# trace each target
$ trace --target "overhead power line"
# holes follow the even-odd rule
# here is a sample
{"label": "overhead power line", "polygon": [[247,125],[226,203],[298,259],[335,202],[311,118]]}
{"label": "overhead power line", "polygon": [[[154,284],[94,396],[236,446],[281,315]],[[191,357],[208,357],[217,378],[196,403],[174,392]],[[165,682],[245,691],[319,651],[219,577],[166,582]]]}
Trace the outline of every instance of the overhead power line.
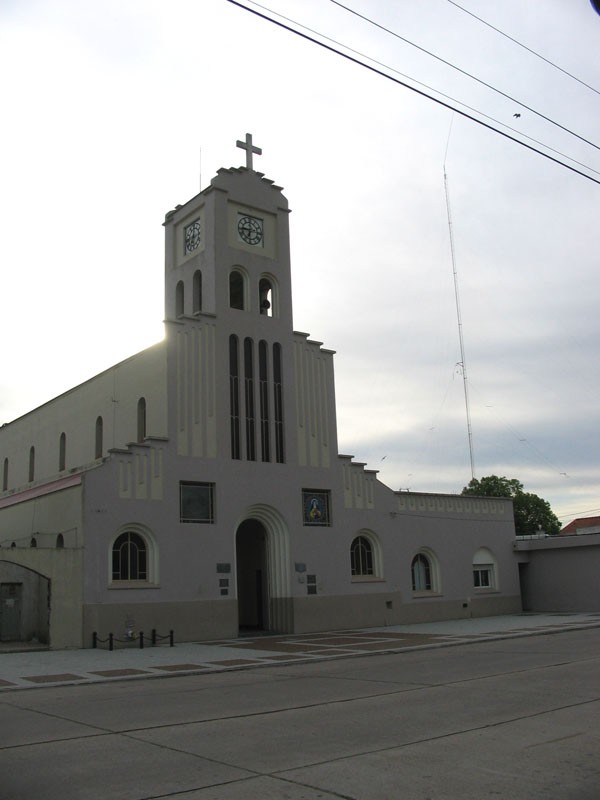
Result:
{"label": "overhead power line", "polygon": [[433,92],[438,96],[459,104],[463,108],[478,114],[480,118],[484,118],[514,133],[518,133],[520,137],[541,146],[547,151],[551,152],[589,171],[600,175],[599,171],[563,152],[546,144],[475,108],[400,71],[362,52],[348,46],[331,37],[327,36],[280,13],[267,8],[254,0],[250,0],[252,4],[264,10],[274,14],[278,17],[318,36],[321,40],[325,40],[341,47],[346,51],[366,59],[373,64],[380,66],[387,70],[408,80],[415,84]]}
{"label": "overhead power line", "polygon": [[334,4],[374,26],[437,60],[464,75],[532,113],[596,149],[600,150],[599,146],[568,128],[564,126],[528,105],[524,102],[515,98],[508,94],[448,61],[415,43],[368,17],[344,5],[336,0],[329,0]]}
{"label": "overhead power line", "polygon": [[564,74],[589,89],[595,93],[600,95],[600,91],[592,86],[532,49],[493,25],[462,6],[454,0],[447,0],[451,4],[462,11],[509,40]]}
{"label": "overhead power line", "polygon": [[568,512],[562,515],[557,515],[559,519],[565,519],[570,517],[574,517],[578,518],[581,514],[588,514],[598,512],[600,512],[600,508],[596,508],[594,509],[590,509],[583,511],[574,511]]}
{"label": "overhead power line", "polygon": [[419,95],[428,99],[449,110],[453,111],[459,115],[545,158],[596,184],[600,185],[600,179],[595,178],[588,174],[509,134],[456,107],[437,98],[387,73],[309,35],[287,25],[253,8],[247,6],[238,0],[226,0],[230,3],[289,32],[339,56]]}
{"label": "overhead power line", "polygon": [[505,129],[519,134],[520,138],[539,145],[549,152],[565,158],[573,164],[575,164],[589,171],[600,175],[600,171],[584,163],[541,141],[518,130],[472,106],[445,93],[402,72],[378,60],[340,42],[324,34],[285,16],[262,5],[254,0],[250,0],[251,3],[264,11],[268,11],[278,17],[318,36],[322,39],[344,48],[344,50],[366,59],[372,63],[377,65],[401,77],[411,81],[418,86],[422,86],[430,91],[435,93],[438,97],[444,97],[474,113],[479,115],[480,118],[487,119],[496,124],[501,126]]}

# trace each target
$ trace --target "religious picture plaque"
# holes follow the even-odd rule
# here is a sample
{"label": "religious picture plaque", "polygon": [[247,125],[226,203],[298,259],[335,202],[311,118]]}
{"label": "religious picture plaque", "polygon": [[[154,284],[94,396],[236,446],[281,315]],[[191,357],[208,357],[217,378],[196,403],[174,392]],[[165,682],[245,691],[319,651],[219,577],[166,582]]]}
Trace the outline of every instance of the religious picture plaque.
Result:
{"label": "religious picture plaque", "polygon": [[303,490],[303,524],[311,526],[330,526],[329,491]]}

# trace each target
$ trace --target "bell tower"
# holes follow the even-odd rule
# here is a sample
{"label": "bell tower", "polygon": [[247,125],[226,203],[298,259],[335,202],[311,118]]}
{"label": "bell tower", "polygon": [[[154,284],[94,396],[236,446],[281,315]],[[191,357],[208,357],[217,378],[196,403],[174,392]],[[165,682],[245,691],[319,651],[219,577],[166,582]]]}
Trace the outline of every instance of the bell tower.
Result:
{"label": "bell tower", "polygon": [[252,134],[246,134],[246,140],[236,142],[246,153],[246,167],[220,169],[210,185],[185,204],[168,213],[165,220],[165,319],[170,320],[196,316],[202,313],[227,314],[231,311],[246,311],[251,316],[258,315],[280,321],[291,329],[291,281],[289,248],[288,203],[280,188],[253,168],[253,156],[261,154],[262,150],[252,144]]}
{"label": "bell tower", "polygon": [[285,385],[293,386],[292,361],[293,335],[288,203],[281,188],[254,169],[254,157],[261,154],[249,133],[236,145],[245,151],[245,167],[220,169],[209,185],[194,198],[165,215],[165,314],[168,338],[178,342],[169,348],[178,367],[168,382],[177,387],[176,405],[178,418],[176,430],[180,453],[271,463],[285,463],[292,443],[284,428]]}

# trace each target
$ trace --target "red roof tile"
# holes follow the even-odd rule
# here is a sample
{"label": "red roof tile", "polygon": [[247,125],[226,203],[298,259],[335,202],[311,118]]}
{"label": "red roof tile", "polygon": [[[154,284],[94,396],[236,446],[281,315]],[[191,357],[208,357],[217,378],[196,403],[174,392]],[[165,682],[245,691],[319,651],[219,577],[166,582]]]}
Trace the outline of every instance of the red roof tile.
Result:
{"label": "red roof tile", "polygon": [[595,517],[581,518],[577,518],[564,527],[559,533],[562,535],[576,534],[578,529],[595,526],[600,526],[600,516],[593,516]]}

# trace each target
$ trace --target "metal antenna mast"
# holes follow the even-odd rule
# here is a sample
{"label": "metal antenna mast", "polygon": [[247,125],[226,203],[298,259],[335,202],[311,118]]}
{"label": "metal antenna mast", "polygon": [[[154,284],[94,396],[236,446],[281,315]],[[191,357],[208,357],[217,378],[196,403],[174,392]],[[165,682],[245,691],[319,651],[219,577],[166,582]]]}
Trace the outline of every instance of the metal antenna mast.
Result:
{"label": "metal antenna mast", "polygon": [[462,372],[465,403],[470,461],[471,475],[473,480],[475,477],[475,473],[473,447],[473,440],[470,413],[467,373],[460,303],[458,282],[453,235],[448,184],[445,161],[444,159],[444,182],[450,245],[453,275],[458,327],[461,360],[459,363]]}

